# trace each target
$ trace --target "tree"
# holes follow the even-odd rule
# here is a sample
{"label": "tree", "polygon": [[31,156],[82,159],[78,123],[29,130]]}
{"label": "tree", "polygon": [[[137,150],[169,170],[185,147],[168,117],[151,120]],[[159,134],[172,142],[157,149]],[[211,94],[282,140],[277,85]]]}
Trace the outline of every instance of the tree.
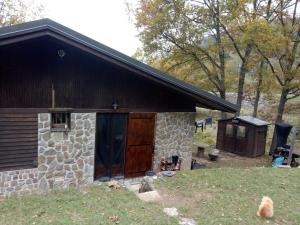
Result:
{"label": "tree", "polygon": [[[269,73],[272,73],[281,90],[281,99],[278,106],[277,121],[281,121],[285,105],[288,100],[297,97],[300,91],[299,82],[299,70],[300,66],[298,45],[300,37],[299,20],[296,16],[298,0],[233,0],[229,1],[221,0],[139,0],[139,4],[134,11],[136,26],[139,30],[146,58],[157,61],[166,65],[159,67],[167,71],[174,71],[175,75],[179,71],[195,71],[192,76],[196,74],[202,79],[208,81],[210,90],[225,99],[227,90],[232,88],[232,83],[238,78],[237,97],[237,105],[241,107],[243,98],[250,95],[245,92],[245,87],[255,89],[254,96],[254,106],[253,115],[256,116],[261,92],[269,88],[263,87],[266,76],[270,85],[278,87],[269,78]],[[230,69],[230,62],[235,61],[237,56],[239,60],[239,70],[235,80],[231,78],[233,73]],[[255,86],[252,81],[245,86],[246,74],[253,74],[254,70],[257,75],[257,82]],[[195,83],[195,79],[188,79],[186,74],[184,78]]]}
{"label": "tree", "polygon": [[270,7],[273,13],[273,19],[267,21],[269,26],[269,35],[265,34],[265,40],[264,42],[256,40],[255,43],[257,50],[265,60],[276,80],[281,88],[280,100],[278,106],[276,118],[276,122],[281,122],[283,118],[284,109],[287,101],[300,96],[300,63],[299,59],[300,25],[300,21],[297,17],[297,12],[298,0],[279,0],[277,1],[270,1]]}
{"label": "tree", "polygon": [[[264,19],[268,20],[270,17],[270,11],[269,6],[264,4],[265,0],[237,0],[233,1],[227,1],[227,5],[226,16],[222,16],[221,24],[226,34],[234,47],[235,53],[241,60],[241,64],[239,70],[238,82],[237,97],[237,105],[241,108],[243,99],[245,96],[244,89],[246,74],[250,71],[255,69],[258,73],[258,80],[256,90],[256,97],[254,105],[254,110],[253,115],[256,116],[257,112],[258,103],[260,96],[260,91],[263,77],[262,75],[262,71],[264,67],[264,59],[259,64],[259,69],[257,69],[257,55],[254,51],[255,49],[255,45],[253,37],[260,34],[259,33],[261,29],[260,27],[265,25],[261,23],[261,17],[265,15]],[[236,114],[239,115],[240,111]],[[271,2],[271,0],[266,1]],[[249,96],[248,94],[245,95]]]}
{"label": "tree", "polygon": [[20,0],[2,0],[0,3],[0,27],[3,26],[7,26],[16,24],[36,19],[41,17],[41,16],[43,9],[42,5],[38,5],[33,2],[29,2],[25,3],[24,1]]}
{"label": "tree", "polygon": [[265,61],[262,59],[259,63],[257,75],[257,81],[255,97],[254,102],[254,106],[252,115],[253,117],[257,117],[259,101],[260,99],[262,86],[263,80],[263,74],[265,71]]}
{"label": "tree", "polygon": [[[250,68],[252,52],[255,47],[253,41],[247,37],[247,32],[255,30],[250,28],[256,26],[257,16],[258,1],[249,1],[191,0],[140,0],[138,6],[134,11],[136,21],[136,25],[140,32],[140,37],[145,51],[148,57],[166,59],[171,60],[174,64],[172,68],[187,64],[192,68],[197,69],[201,69],[206,76],[208,80],[213,86],[212,92],[217,92],[220,97],[226,99],[226,92],[228,88],[227,75],[228,71],[226,67],[232,55],[237,55],[241,62],[238,74],[237,105],[241,107],[244,94],[244,86],[246,74]],[[248,6],[253,3],[253,8]]]}
{"label": "tree", "polygon": [[[257,76],[256,94],[254,100],[253,117],[257,117],[259,101],[260,100],[263,82],[263,73],[266,73],[266,63],[264,58],[261,58],[259,64]],[[253,5],[254,5],[255,10],[254,12],[258,15],[256,16],[264,15],[265,20],[269,22],[272,15],[271,10],[271,8],[272,0],[266,0],[268,1],[260,0],[261,1],[255,0]],[[260,7],[257,6],[260,5]]]}
{"label": "tree", "polygon": [[222,99],[226,99],[225,73],[226,55],[221,25],[219,19],[220,12],[224,8],[219,2],[189,0],[140,0],[138,6],[134,11],[136,22],[136,26],[140,32],[140,38],[143,44],[143,48],[148,58],[160,59],[168,64],[171,62],[170,68],[184,67],[187,65],[196,71],[200,69],[213,86],[212,91],[217,93]]}

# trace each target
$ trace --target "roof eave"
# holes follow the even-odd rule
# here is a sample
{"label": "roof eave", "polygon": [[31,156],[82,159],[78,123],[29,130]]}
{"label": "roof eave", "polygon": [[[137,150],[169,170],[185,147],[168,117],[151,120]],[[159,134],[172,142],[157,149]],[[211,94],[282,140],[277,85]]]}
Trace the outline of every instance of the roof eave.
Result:
{"label": "roof eave", "polygon": [[[20,27],[19,29],[11,30],[2,34],[0,32],[0,42],[4,39],[8,39],[12,37],[25,35],[30,33],[44,31],[46,30],[57,33],[63,36],[90,48],[127,65],[133,66],[134,68],[154,77],[154,78],[173,85],[183,90],[187,93],[195,97],[200,103],[199,99],[204,98],[209,101],[212,101],[221,107],[213,107],[217,110],[229,112],[234,113],[240,110],[238,106],[197,88],[160,71],[149,66],[128,56],[116,51],[93,40],[87,37],[49,19],[42,19],[42,20],[30,22],[25,24],[17,25],[15,27]],[[26,27],[26,25],[31,24],[31,26]],[[76,34],[76,36],[71,34],[71,33]],[[101,46],[96,46],[96,44]],[[85,41],[85,39],[89,41]]]}

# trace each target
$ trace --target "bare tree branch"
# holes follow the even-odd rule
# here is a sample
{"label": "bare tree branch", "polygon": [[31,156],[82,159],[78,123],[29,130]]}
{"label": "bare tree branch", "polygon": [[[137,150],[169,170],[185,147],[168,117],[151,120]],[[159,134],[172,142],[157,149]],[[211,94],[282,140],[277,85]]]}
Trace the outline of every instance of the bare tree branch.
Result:
{"label": "bare tree branch", "polygon": [[167,72],[171,71],[177,67],[192,61],[191,59],[188,59],[183,61],[173,64],[175,65],[172,65],[166,69]]}
{"label": "bare tree branch", "polygon": [[222,23],[220,23],[220,24],[231,41],[232,42],[237,53],[241,59],[243,62],[244,60],[244,58],[240,50],[236,41],[227,29],[225,25]]}
{"label": "bare tree branch", "polygon": [[277,80],[280,84],[282,86],[284,86],[283,80],[282,82],[280,78],[278,75],[275,70],[274,66],[273,65],[267,56],[261,51],[259,47],[255,44],[257,50],[264,59],[265,59],[269,66],[273,74]]}

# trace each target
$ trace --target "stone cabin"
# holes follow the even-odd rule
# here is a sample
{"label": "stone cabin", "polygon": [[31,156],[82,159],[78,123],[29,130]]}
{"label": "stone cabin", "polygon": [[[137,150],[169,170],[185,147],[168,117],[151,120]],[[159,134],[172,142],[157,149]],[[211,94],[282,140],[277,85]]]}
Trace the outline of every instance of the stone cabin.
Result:
{"label": "stone cabin", "polygon": [[91,183],[97,178],[121,176],[130,177],[142,176],[147,170],[158,170],[161,158],[178,154],[182,159],[182,169],[190,169],[196,106],[228,112],[236,112],[237,106],[174,78],[57,23],[48,19],[43,19],[13,26],[0,28],[0,191],[0,195],[8,195],[16,193],[36,191],[47,191],[52,189]]}

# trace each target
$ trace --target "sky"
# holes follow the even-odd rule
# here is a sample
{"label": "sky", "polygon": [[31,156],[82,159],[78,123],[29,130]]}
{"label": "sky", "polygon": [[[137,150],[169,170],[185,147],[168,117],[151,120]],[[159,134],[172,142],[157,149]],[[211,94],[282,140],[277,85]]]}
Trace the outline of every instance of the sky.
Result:
{"label": "sky", "polygon": [[[126,9],[125,0],[86,0],[82,1],[76,0],[35,0],[35,2],[44,6],[44,17],[51,19],[76,31],[96,40],[97,41],[123,53],[132,56],[136,50],[141,45],[137,37],[137,32],[133,23],[129,21],[129,17]],[[137,0],[127,0],[127,2],[134,4]]]}

